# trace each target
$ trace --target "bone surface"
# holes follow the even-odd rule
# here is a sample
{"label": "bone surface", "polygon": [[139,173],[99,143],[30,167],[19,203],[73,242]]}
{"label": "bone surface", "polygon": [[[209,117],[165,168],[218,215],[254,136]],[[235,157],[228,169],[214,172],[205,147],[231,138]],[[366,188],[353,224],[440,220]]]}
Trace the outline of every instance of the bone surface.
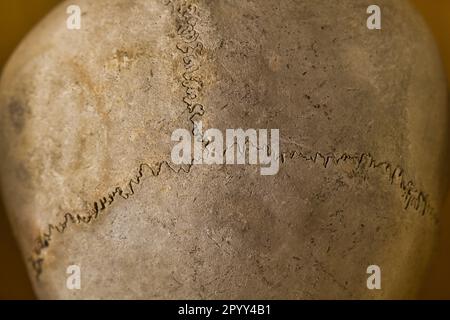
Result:
{"label": "bone surface", "polygon": [[[323,1],[270,1],[83,0],[65,2],[49,14],[22,42],[4,70],[0,85],[1,172],[3,197],[38,297],[54,299],[99,298],[190,299],[413,298],[432,251],[441,203],[445,193],[445,153],[447,149],[447,101],[446,82],[434,42],[421,19],[406,1],[377,1],[382,10],[382,30],[367,29],[367,1],[357,0]],[[258,165],[175,165],[171,162],[172,132],[178,129],[194,130],[194,123],[200,120],[205,128],[279,129],[280,142],[279,169],[276,175],[262,176]],[[67,7],[74,3],[82,9],[80,30],[66,29]],[[380,266],[382,290],[369,290],[366,285],[368,266]],[[80,266],[82,288],[70,291],[66,286],[68,266]]]}

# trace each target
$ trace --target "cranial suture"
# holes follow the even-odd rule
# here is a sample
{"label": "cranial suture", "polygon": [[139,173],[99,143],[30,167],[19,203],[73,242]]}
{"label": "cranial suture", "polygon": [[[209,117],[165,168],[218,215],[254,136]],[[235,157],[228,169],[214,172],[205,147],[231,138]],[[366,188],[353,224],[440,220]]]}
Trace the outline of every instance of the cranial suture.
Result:
{"label": "cranial suture", "polygon": [[[366,28],[367,4],[362,1],[221,1],[186,0],[82,1],[80,28],[67,29],[61,22],[70,3],[64,1],[24,40],[5,68],[0,85],[1,170],[3,195],[8,213],[29,266],[36,292],[41,298],[223,298],[261,299],[338,298],[399,298],[412,296],[418,287],[432,249],[440,206],[444,196],[447,137],[447,92],[442,67],[431,35],[406,1],[380,1],[377,5],[383,13],[382,30]],[[80,290],[64,289],[69,265],[79,265],[83,283]],[[382,272],[381,290],[368,290],[366,269],[376,264]]]}

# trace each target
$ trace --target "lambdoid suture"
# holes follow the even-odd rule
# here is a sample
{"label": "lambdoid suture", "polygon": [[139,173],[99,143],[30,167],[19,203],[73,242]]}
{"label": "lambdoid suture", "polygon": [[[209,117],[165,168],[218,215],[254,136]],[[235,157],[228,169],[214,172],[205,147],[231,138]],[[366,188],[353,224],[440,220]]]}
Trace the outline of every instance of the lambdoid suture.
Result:
{"label": "lambdoid suture", "polygon": [[[445,153],[447,149],[447,96],[445,79],[435,45],[422,20],[406,1],[379,0],[383,28],[367,29],[367,1],[357,0],[323,1],[222,0],[82,0],[63,3],[38,24],[17,49],[2,74],[0,91],[1,169],[3,197],[39,298],[83,298],[206,299],[395,298],[414,297],[431,254],[445,188]],[[198,124],[223,133],[224,142],[228,128],[254,129],[260,139],[262,132],[279,132],[278,168],[269,175],[260,174],[261,165],[220,163],[199,165],[172,162],[173,132],[184,129],[205,148],[214,141],[200,134]],[[370,290],[366,284],[368,265],[380,266],[382,289]],[[81,28],[66,28],[67,6],[76,4],[81,10]],[[81,286],[76,291],[66,288],[67,267],[80,266]],[[223,146],[250,149],[249,141]]]}

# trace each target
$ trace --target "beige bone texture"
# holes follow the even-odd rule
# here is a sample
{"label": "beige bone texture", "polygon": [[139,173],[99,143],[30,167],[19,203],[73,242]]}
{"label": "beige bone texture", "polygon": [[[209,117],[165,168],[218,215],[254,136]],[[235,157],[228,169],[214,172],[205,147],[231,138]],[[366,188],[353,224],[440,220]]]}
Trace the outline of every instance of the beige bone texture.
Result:
{"label": "beige bone texture", "polygon": [[[53,299],[134,299],[315,299],[414,298],[432,251],[441,203],[446,189],[445,166],[447,143],[447,86],[435,45],[423,22],[406,1],[378,0],[382,16],[382,30],[369,30],[366,26],[368,1],[356,0],[323,1],[212,0],[82,0],[65,2],[50,13],[19,46],[3,72],[0,86],[1,172],[3,197],[38,297]],[[276,175],[262,176],[257,165],[176,165],[171,162],[172,132],[180,128],[194,131],[194,122],[201,120],[204,128],[280,129],[280,168]],[[75,4],[81,8],[81,29],[73,30],[66,28],[67,6]],[[381,268],[381,290],[367,289],[367,268],[374,264]],[[81,268],[81,289],[67,288],[67,268],[73,264]]]}

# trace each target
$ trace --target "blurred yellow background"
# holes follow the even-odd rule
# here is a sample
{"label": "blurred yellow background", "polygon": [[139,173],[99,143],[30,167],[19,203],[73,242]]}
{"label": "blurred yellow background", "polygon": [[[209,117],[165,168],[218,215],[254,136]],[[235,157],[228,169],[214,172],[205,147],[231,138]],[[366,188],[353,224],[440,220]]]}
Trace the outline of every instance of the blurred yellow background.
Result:
{"label": "blurred yellow background", "polygon": [[[18,43],[32,27],[37,22],[60,0],[0,0],[0,27],[1,31],[0,48],[0,68],[2,67]],[[0,299],[34,299],[34,295],[27,277],[24,264],[13,237],[1,203],[0,204]],[[425,282],[420,298],[429,299],[450,299],[450,193],[443,214],[443,226],[441,231],[439,244],[428,275]],[[450,0],[411,0],[423,15],[434,33],[443,57],[449,80],[450,78]]]}

